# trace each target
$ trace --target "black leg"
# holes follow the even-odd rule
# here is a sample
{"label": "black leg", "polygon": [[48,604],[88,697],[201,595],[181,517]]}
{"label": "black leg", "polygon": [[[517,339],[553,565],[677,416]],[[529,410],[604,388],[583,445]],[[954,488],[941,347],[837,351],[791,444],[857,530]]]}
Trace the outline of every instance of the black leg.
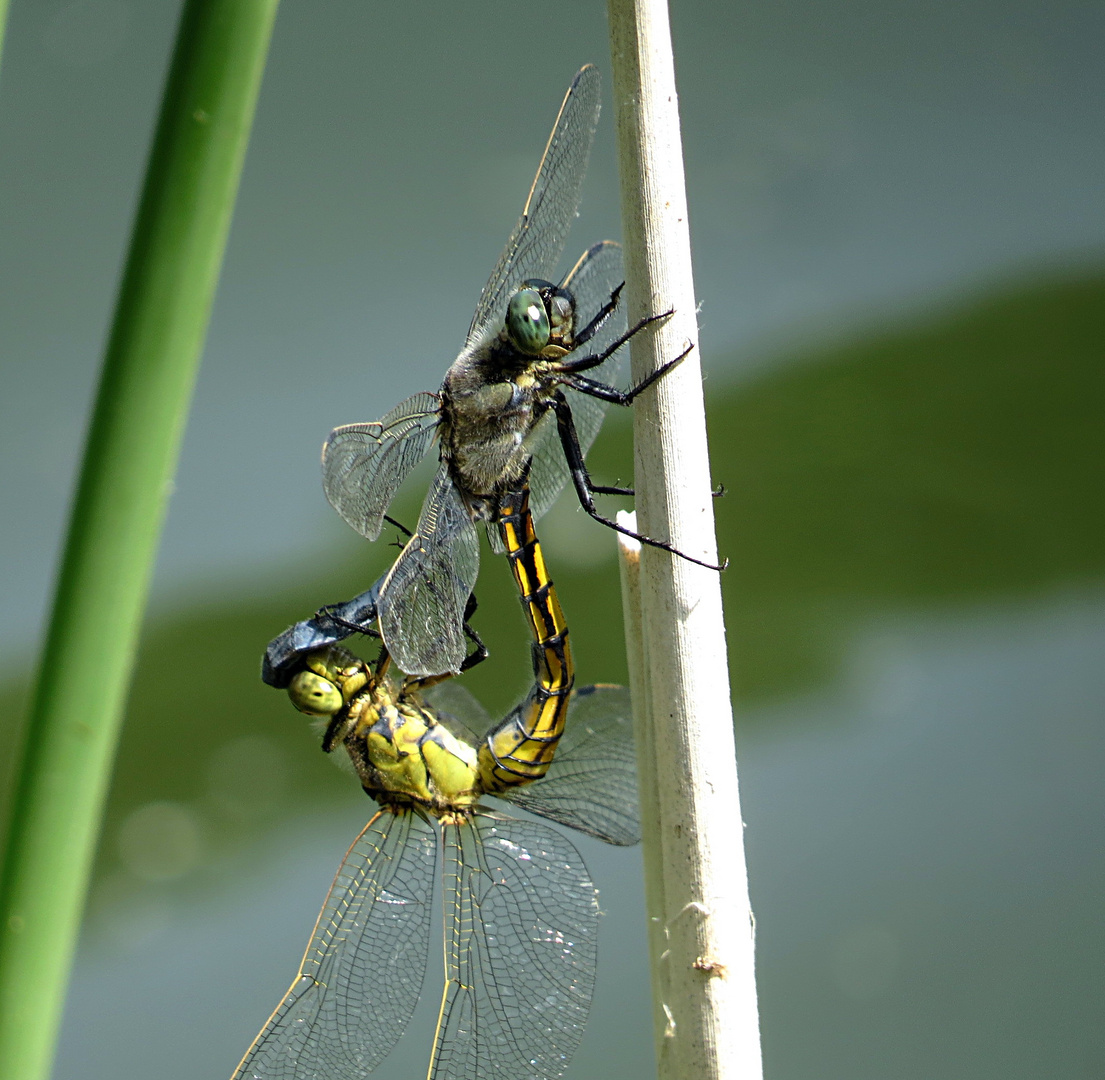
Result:
{"label": "black leg", "polygon": [[563,380],[564,384],[579,392],[607,402],[623,406],[630,406],[637,396],[669,372],[686,358],[693,349],[693,344],[689,346],[675,358],[664,364],[640,383],[624,392],[618,389],[577,374],[571,375]]}
{"label": "black leg", "polygon": [[[484,661],[491,654],[476,631],[465,621],[464,626],[464,632],[474,644],[474,650],[467,655],[460,668],[460,672],[464,672]],[[403,686],[408,689],[426,689],[456,676],[450,672],[443,674],[421,677],[407,677]]]}
{"label": "black leg", "polygon": [[344,708],[330,720],[322,741],[322,750],[326,753],[331,753],[350,731],[352,726],[348,714],[348,710]]}
{"label": "black leg", "polygon": [[[460,673],[469,670],[488,658],[490,653],[476,630],[470,625],[470,621],[479,605],[473,592],[468,598],[463,618],[463,632],[472,642],[474,647],[461,664]],[[455,677],[453,672],[443,674],[421,677],[407,676],[403,686],[416,689],[425,689]]]}
{"label": "black leg", "polygon": [[[380,638],[378,631],[372,629],[370,623],[360,623],[346,619],[336,613],[334,609],[345,605],[338,604],[325,606],[317,611],[314,618],[319,621],[325,619],[334,625],[354,633],[358,633],[375,638]],[[376,620],[374,615],[370,622]]]}
{"label": "black leg", "polygon": [[473,629],[466,627],[465,632],[473,642],[475,647],[472,652],[467,655],[461,666],[460,671],[465,672],[487,659],[490,654],[488,649],[479,636]]}
{"label": "black leg", "polygon": [[728,561],[720,565],[712,564],[685,554],[670,544],[633,531],[598,513],[592,495],[595,490],[584,462],[570,407],[562,392],[556,391],[553,397],[553,407],[557,420],[558,429],[569,469],[581,506],[595,520],[621,534],[635,539],[641,543],[663,550],[695,564],[720,572],[728,565]]}
{"label": "black leg", "polygon": [[[591,488],[592,494],[601,494],[623,496],[634,496],[635,492],[633,488],[614,486],[605,486],[592,484]],[[723,497],[727,494],[727,490],[723,484],[719,483],[716,489],[711,492],[712,498],[719,498]]]}
{"label": "black leg", "polygon": [[489,657],[489,651],[476,630],[470,625],[470,621],[478,606],[474,592],[472,593],[466,606],[464,617],[463,629],[465,634],[473,643],[474,649],[465,659],[460,667],[461,672],[467,671]]}
{"label": "black leg", "polygon": [[403,535],[409,539],[412,535],[411,531],[395,519],[385,514],[383,520],[399,530]]}
{"label": "black leg", "polygon": [[621,293],[624,287],[624,281],[612,291],[609,299],[585,328],[574,336],[573,349],[577,349],[591,339],[599,329],[613,313],[618,305]]}
{"label": "black leg", "polygon": [[624,344],[644,328],[652,323],[666,319],[674,313],[674,308],[663,313],[643,318],[612,342],[602,353],[586,356],[578,359],[565,361],[557,364],[554,370],[565,373],[574,373],[591,369],[603,363]]}

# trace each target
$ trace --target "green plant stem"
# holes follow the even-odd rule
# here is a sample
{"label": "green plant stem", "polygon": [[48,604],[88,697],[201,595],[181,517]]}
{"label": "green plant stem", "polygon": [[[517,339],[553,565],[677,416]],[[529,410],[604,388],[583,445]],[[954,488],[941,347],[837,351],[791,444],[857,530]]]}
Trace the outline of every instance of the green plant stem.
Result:
{"label": "green plant stem", "polygon": [[21,752],[0,889],[0,1075],[6,1080],[43,1080],[48,1075],[154,559],[223,253],[278,0],[188,0],[184,7],[93,413],[51,618]]}
{"label": "green plant stem", "polygon": [[2,61],[3,51],[3,46],[9,5],[8,0],[0,0],[0,61]]}

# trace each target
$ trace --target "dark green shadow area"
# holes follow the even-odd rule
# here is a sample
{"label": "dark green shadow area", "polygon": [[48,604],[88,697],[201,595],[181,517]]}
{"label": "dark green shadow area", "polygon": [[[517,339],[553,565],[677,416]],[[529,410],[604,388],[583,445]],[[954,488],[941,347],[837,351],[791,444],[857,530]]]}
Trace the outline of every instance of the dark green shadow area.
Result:
{"label": "dark green shadow area", "polygon": [[[721,551],[733,561],[724,579],[735,686],[741,704],[799,693],[828,681],[853,626],[878,611],[971,605],[990,598],[1026,596],[1105,573],[1105,452],[1105,273],[1022,284],[833,350],[795,357],[732,389],[709,388],[715,476],[728,490],[717,506]],[[394,555],[394,549],[351,541],[323,568],[302,567],[295,580],[277,577],[260,590],[212,596],[183,611],[152,619],[146,630],[107,817],[102,872],[119,867],[114,838],[124,817],[149,801],[170,800],[193,806],[204,823],[209,854],[232,855],[249,836],[304,806],[354,798],[356,784],[327,761],[306,721],[257,677],[263,645],[289,623],[364,589]],[[542,533],[571,627],[582,681],[622,681],[625,674],[613,540],[574,511],[556,511]],[[494,654],[466,683],[495,713],[511,705],[529,683],[528,641],[505,563],[485,553],[476,622]],[[632,463],[627,417],[612,416],[591,457],[596,477],[608,481],[628,476]],[[584,529],[610,554],[586,565],[573,557],[560,539]],[[0,688],[7,715],[15,715],[21,686],[11,680]],[[416,517],[417,496],[396,509],[404,521]],[[11,728],[0,729],[0,760],[6,760]]]}
{"label": "dark green shadow area", "polygon": [[778,368],[752,384],[713,399],[709,415],[714,437],[713,473],[732,493],[717,505],[720,546],[734,563],[724,582],[737,694],[743,699],[793,692],[830,676],[847,621],[874,609],[965,604],[989,597],[1022,595],[1103,574],[1105,556],[1105,277],[1088,276],[1014,288],[908,327]]}

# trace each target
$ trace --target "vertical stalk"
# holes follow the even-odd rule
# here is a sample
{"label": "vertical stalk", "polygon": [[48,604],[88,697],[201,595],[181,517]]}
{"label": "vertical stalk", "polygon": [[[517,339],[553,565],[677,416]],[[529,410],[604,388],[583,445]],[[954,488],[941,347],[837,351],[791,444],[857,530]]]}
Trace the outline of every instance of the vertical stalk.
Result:
{"label": "vertical stalk", "polygon": [[155,555],[223,253],[278,0],[188,0],[184,7],[106,354],[21,756],[0,886],[0,1075],[6,1080],[42,1080],[48,1074]]}
{"label": "vertical stalk", "polygon": [[0,0],[0,61],[2,61],[4,39],[7,20],[8,5],[8,0]]}
{"label": "vertical stalk", "polygon": [[[653,989],[653,1023],[656,1057],[659,1062],[668,1025],[664,1009],[668,995],[665,977],[667,966],[666,936],[661,914],[664,909],[663,866],[658,838],[660,834],[659,788],[658,765],[650,720],[651,695],[647,677],[648,659],[645,646],[641,605],[640,564],[641,543],[623,534],[618,535],[621,592],[631,697],[634,709],[634,738],[637,759],[638,790],[643,842],[644,880],[651,981]],[[637,532],[636,513],[618,511],[617,522],[628,529]]]}
{"label": "vertical stalk", "polygon": [[[663,1016],[664,1030],[658,1040],[660,1077],[666,1080],[754,1080],[762,1075],[754,969],[753,935],[739,802],[719,574],[647,546],[640,553],[640,623],[646,669],[632,676],[633,689],[645,681],[648,694],[636,700],[657,761],[642,764],[642,775],[656,785],[657,829],[650,837],[645,816],[645,843],[658,848],[662,885],[646,898],[663,906],[648,913],[663,931],[649,936],[664,958],[653,957],[657,1017]],[[609,0],[615,99],[630,324],[644,314],[674,309],[675,314],[655,333],[635,336],[631,350],[635,383],[698,338],[676,89],[666,5],[660,0]],[[698,349],[685,362],[638,399],[634,407],[637,508],[641,530],[703,560],[717,559]]]}

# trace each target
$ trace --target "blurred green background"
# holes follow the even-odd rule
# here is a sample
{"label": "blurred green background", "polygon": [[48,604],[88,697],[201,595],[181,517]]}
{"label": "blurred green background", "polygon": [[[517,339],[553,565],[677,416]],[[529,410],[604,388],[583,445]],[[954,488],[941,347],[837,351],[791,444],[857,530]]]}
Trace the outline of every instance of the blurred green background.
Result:
{"label": "blurred green background", "polygon": [[[1100,983],[1105,672],[1105,446],[1105,224],[1101,10],[1080,4],[723,4],[698,1],[673,7],[713,450],[720,548],[733,562],[724,578],[758,954],[766,1070],[771,1080],[1098,1077],[1105,1062]],[[583,61],[608,69],[603,7],[579,2],[531,10],[497,2],[420,9],[284,0],[147,624],[56,1071],[59,1080],[226,1077],[290,979],[336,864],[371,808],[351,778],[326,760],[304,720],[256,677],[263,644],[291,621],[367,587],[392,553],[354,538],[323,502],[317,448],[334,423],[375,418],[403,395],[435,387],[460,343],[478,292],[518,211],[564,86]],[[0,310],[4,678],[0,754],[6,775],[178,6],[29,0],[13,5],[0,85]],[[580,839],[605,910],[596,1008],[570,1076],[646,1076],[651,1063],[639,857]],[[573,632],[582,681],[624,679],[613,539],[563,499],[540,529]],[[465,681],[493,711],[508,708],[528,682],[524,629],[504,561],[485,557],[478,624],[495,655]],[[619,231],[610,118],[605,114],[569,255]],[[590,458],[599,478],[629,479],[629,418],[611,416]],[[426,1029],[413,1030],[380,1075],[420,1074],[429,1046]],[[397,512],[413,520],[420,494],[413,483]]]}

